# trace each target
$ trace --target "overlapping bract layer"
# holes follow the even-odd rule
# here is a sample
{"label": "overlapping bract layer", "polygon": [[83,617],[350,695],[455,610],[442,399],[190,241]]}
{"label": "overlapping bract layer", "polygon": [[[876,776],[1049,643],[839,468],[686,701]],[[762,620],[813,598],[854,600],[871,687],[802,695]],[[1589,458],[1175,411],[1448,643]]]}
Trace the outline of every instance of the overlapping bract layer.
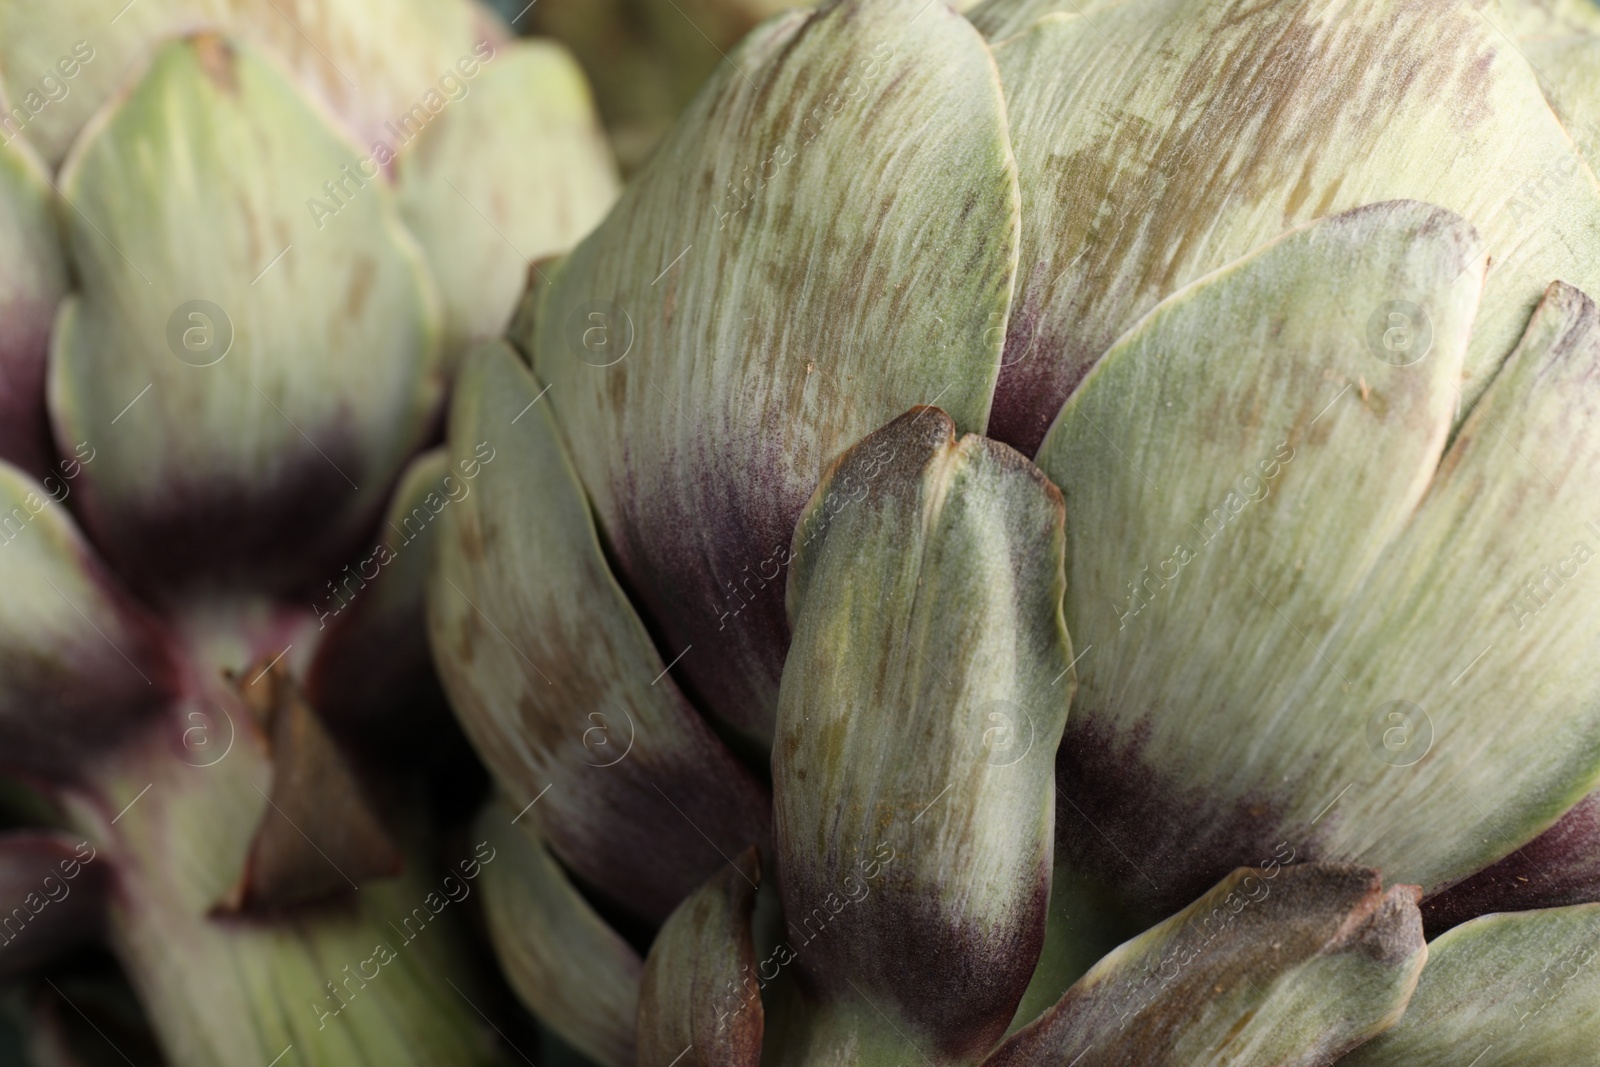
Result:
{"label": "overlapping bract layer", "polygon": [[[467,3],[412,5],[155,2],[113,10],[0,3],[0,610],[0,768],[50,792],[54,812],[99,847],[91,871],[31,926],[29,945],[6,955],[19,968],[79,934],[107,933],[175,1065],[270,1062],[288,1049],[303,1063],[494,1064],[502,1052],[471,1004],[479,996],[460,946],[459,908],[488,859],[433,886],[432,830],[404,787],[373,789],[366,756],[403,732],[450,744],[427,660],[422,598],[439,513],[467,482],[418,452],[438,431],[447,376],[469,339],[499,333],[514,306],[528,256],[562,249],[591,225],[616,191],[584,90],[557,47],[506,42],[504,30]],[[7,892],[34,877],[55,853],[30,837],[5,835],[0,856]],[[413,776],[412,761],[382,771]]]}
{"label": "overlapping bract layer", "polygon": [[[1161,299],[1298,224],[1376,202],[1413,197],[1461,214],[1475,227],[1481,252],[1493,260],[1460,382],[1468,405],[1486,387],[1548,283],[1557,280],[1598,291],[1600,187],[1541,93],[1538,76],[1506,30],[1496,0],[1395,0],[1378,3],[1310,5],[1289,0],[1250,5],[1199,0],[1130,0],[1083,14],[1052,14],[996,43],[1023,197],[1022,254],[991,433],[1032,454],[1068,395],[1113,342]],[[992,1],[993,17],[1031,5]]]}
{"label": "overlapping bract layer", "polygon": [[[435,646],[513,805],[549,803],[578,747],[528,740],[643,663],[757,760],[773,740],[774,881],[788,925],[754,955],[768,1053],[797,1063],[905,1057],[969,1062],[1001,1038],[1041,950],[1052,864],[1114,880],[1117,894],[1168,915],[1211,889],[1207,908],[1237,892],[1237,869],[1286,853],[1304,864],[1238,945],[1315,926],[1306,954],[1249,990],[1199,970],[1156,994],[1167,1056],[1263,1063],[1324,1062],[1394,1023],[1422,965],[1416,889],[1383,888],[1369,868],[1437,895],[1436,926],[1483,911],[1589,899],[1595,787],[1593,615],[1569,593],[1595,551],[1586,516],[1591,458],[1600,192],[1591,165],[1593,12],[1579,5],[1410,0],[1354,5],[987,0],[965,25],[941,5],[840,3],[771,19],[733,53],[598,231],[560,262],[542,265],[511,334],[535,375],[502,356],[456,409],[478,433],[477,406],[541,426],[540,473],[520,459],[507,486],[528,544],[458,526],[436,596]],[[637,635],[608,673],[580,654],[592,690],[528,716],[542,628],[572,629],[553,585],[543,508],[577,515],[582,564]],[[687,983],[745,964],[736,843],[715,830],[726,865],[686,898],[687,869],[651,913],[679,898],[661,954]],[[749,1061],[748,972],[715,1004],[676,1005],[652,985],[647,1062],[680,1038],[709,1063]],[[1091,986],[1075,988],[1042,1024],[1002,1055],[1070,1058],[1099,987],[1150,941],[1110,956]],[[1029,505],[982,482],[1050,487],[1022,458],[980,432],[1030,453],[1065,498],[1064,535],[1027,534]],[[541,821],[555,851],[606,896],[613,876]],[[1031,756],[1000,766],[1024,734],[1053,754],[1065,718],[1054,786]],[[1148,1046],[1118,1037],[1096,1044],[1101,1062],[1150,1062]],[[617,828],[630,806],[609,797],[570,816]],[[496,637],[470,607],[481,593],[513,621]],[[1205,1019],[1176,1007],[1220,983]],[[1286,1035],[1259,1022],[1278,1010],[1304,1023]],[[1063,603],[1069,645],[1040,620]]]}
{"label": "overlapping bract layer", "polygon": [[1093,1067],[1125,1064],[1254,1067],[1312,1067],[1328,1063],[1392,1026],[1402,1015],[1427,958],[1414,885],[1383,888],[1375,872],[1362,868],[1306,864],[1236,871],[1187,908],[1119,948],[1095,965],[1057,1004],[984,1060],[985,1067],[1040,1067],[1067,1062]]}
{"label": "overlapping bract layer", "polygon": [[[673,654],[692,644],[681,674],[711,716],[763,745],[770,745],[787,633],[780,575],[793,527],[822,467],[853,442],[916,403],[939,402],[966,432],[985,424],[1016,257],[1018,195],[998,79],[980,37],[964,19],[937,3],[919,14],[914,0],[850,1],[808,14],[780,15],[753,33],[714,77],[597,231],[553,272],[529,337],[514,337],[552,391],[551,406],[621,578]],[[840,152],[856,154],[865,143],[873,165],[839,166]]]}
{"label": "overlapping bract layer", "polygon": [[729,854],[768,840],[767,791],[733,756],[686,701],[636,614],[612,578],[543,391],[503,342],[476,351],[462,374],[451,416],[452,459],[457,465],[483,461],[474,493],[443,516],[443,542],[429,597],[431,638],[446,687],[465,727],[502,785],[566,863],[600,891],[646,919],[659,922]]}
{"label": "overlapping bract layer", "polygon": [[1530,1064],[1583,1063],[1594,1056],[1597,1019],[1592,1007],[1600,972],[1594,965],[1600,906],[1591,904],[1557,909],[1488,915],[1453,929],[1429,944],[1429,962],[1405,1015],[1394,1028],[1342,1061],[1352,1067],[1439,1067],[1460,1062],[1463,1056],[1476,1057],[1479,1067],[1519,1067]]}
{"label": "overlapping bract layer", "polygon": [[[773,765],[781,886],[787,921],[808,937],[800,966],[828,1000],[867,998],[954,1057],[981,1053],[999,1037],[1022,995],[1043,940],[1054,819],[1052,761],[1072,692],[1069,648],[1062,620],[1062,511],[1058,492],[1019,453],[972,434],[957,441],[949,415],[919,407],[855,446],[825,474],[797,528],[787,590],[796,633],[785,668]],[[855,896],[854,884],[864,894],[834,918],[837,896]],[[921,983],[904,983],[907,972],[927,976]]]}

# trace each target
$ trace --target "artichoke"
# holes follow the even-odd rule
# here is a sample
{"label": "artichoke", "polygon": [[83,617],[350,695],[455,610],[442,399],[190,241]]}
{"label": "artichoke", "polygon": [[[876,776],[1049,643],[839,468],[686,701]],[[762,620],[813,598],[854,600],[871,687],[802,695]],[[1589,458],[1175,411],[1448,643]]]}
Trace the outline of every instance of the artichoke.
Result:
{"label": "artichoke", "polygon": [[1600,188],[1594,173],[1600,16],[1586,1],[1390,0],[1320,6],[1286,0],[987,0],[966,14],[927,0],[837,0],[770,18],[731,52],[593,234],[537,271],[506,336],[469,355],[448,415],[452,464],[496,450],[472,497],[446,514],[428,596],[429,636],[451,704],[502,793],[480,816],[479,835],[510,860],[486,870],[484,903],[496,953],[524,1002],[601,1064],[1495,1064],[1594,1063],[1600,677],[1591,658],[1600,623],[1582,591],[1600,544],[1599,316]]}
{"label": "artichoke", "polygon": [[644,161],[698,87],[739,40],[765,18],[795,5],[795,0],[621,0],[542,0],[534,5],[522,0],[502,0],[497,6],[514,27],[560,39],[570,47],[593,83],[599,108],[622,166],[629,171]]}
{"label": "artichoke", "polygon": [[173,1065],[495,1064],[506,1051],[477,1005],[488,1003],[461,932],[465,901],[497,857],[488,842],[459,842],[437,866],[443,818],[421,795],[429,750],[448,749],[451,732],[427,658],[422,596],[438,513],[473,487],[434,445],[447,385],[466,345],[500,333],[517,303],[528,261],[574,242],[610,204],[616,180],[578,68],[557,45],[517,41],[466,3],[93,2],[0,7],[0,590],[0,770],[29,789],[30,827],[0,836],[0,975],[14,976],[84,935],[105,934]]}

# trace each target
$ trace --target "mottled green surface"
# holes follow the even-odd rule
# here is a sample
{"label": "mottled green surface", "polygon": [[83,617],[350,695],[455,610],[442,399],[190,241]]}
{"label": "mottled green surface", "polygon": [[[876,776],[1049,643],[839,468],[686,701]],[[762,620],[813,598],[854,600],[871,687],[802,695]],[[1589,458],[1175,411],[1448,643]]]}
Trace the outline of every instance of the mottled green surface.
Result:
{"label": "mottled green surface", "polygon": [[[373,139],[393,140],[386,126],[418,103],[478,40],[501,33],[464,4],[411,0],[146,0],[126,5],[102,0],[54,0],[43,9],[31,0],[6,0],[0,4],[0,84],[9,105],[25,103],[31,90],[41,102],[48,99],[44,76],[54,75],[67,92],[37,108],[23,132],[52,163],[59,163],[89,118],[141,72],[157,44],[170,36],[214,27],[261,42],[346,124],[365,149]],[[84,59],[65,68],[77,72],[66,78],[59,62]]]}
{"label": "mottled green surface", "polygon": [[965,432],[984,427],[1016,258],[1018,196],[998,78],[978,32],[943,4],[912,0],[846,0],[809,18],[788,14],[769,21],[728,58],[595,233],[571,252],[542,299],[533,349],[536,375],[552,387],[555,415],[622,576],[675,654],[693,644],[680,669],[703,700],[703,710],[764,745],[771,740],[785,634],[775,563],[822,468],[847,446],[916,403],[938,402]]}
{"label": "mottled green surface", "polygon": [[761,969],[757,960],[751,926],[760,871],[759,856],[749,849],[725,865],[676,909],[651,944],[639,997],[638,1038],[640,1067],[757,1067],[762,1058],[764,1013],[759,991]]}
{"label": "mottled green surface", "polygon": [[[1065,492],[1069,525],[1067,621],[1076,642],[1093,645],[1067,736],[1115,738],[1120,766],[1089,766],[1066,788],[1088,805],[1107,787],[1136,802],[1099,823],[1180,896],[1222,864],[1255,860],[1285,840],[1307,857],[1362,862],[1433,892],[1497,859],[1541,830],[1594,786],[1600,765],[1594,730],[1600,687],[1586,661],[1600,624],[1564,578],[1533,600],[1522,587],[1547,565],[1577,579],[1596,539],[1589,530],[1600,439],[1594,428],[1594,362],[1600,353],[1594,306],[1574,289],[1554,288],[1508,364],[1443,452],[1457,397],[1453,389],[1476,300],[1477,271],[1463,227],[1425,206],[1397,204],[1315,224],[1173,298],[1118,344],[1062,413],[1039,459]],[[1432,347],[1408,367],[1373,341],[1372,319],[1406,300],[1418,356],[1426,316]]]}
{"label": "mottled green surface", "polygon": [[430,638],[445,686],[465,730],[518,808],[541,797],[525,816],[569,866],[592,885],[646,919],[659,922],[730,855],[768,838],[766,790],[730,754],[680,692],[637,614],[607,567],[581,490],[551,421],[554,390],[544,391],[502,341],[476,351],[459,379],[451,420],[452,466],[478,471],[469,491],[443,511],[439,561],[429,592]]}
{"label": "mottled green surface", "polygon": [[1013,1037],[985,1061],[986,1067],[1056,1067],[1065,1063],[1093,1067],[1318,1067],[1394,1024],[1404,1010],[1427,959],[1415,887],[1397,886],[1385,892],[1375,871],[1364,868],[1304,865],[1237,870],[1188,908],[1123,945],[1099,962],[1045,1016]]}
{"label": "mottled green surface", "polygon": [[[1052,758],[1072,694],[1069,642],[1061,620],[1062,511],[1058,491],[1015,451],[974,435],[956,438],[954,424],[939,409],[919,407],[854,447],[824,477],[796,530],[787,594],[796,632],[784,673],[773,765],[783,898],[801,969],[831,998],[849,1003],[865,999],[945,1059],[979,1054],[1002,1035],[1025,988],[1042,944],[1052,851],[1054,780]],[[827,1062],[822,1038],[810,1061]]]}
{"label": "mottled green surface", "polygon": [[1594,1008],[1600,993],[1600,967],[1595,966],[1600,934],[1600,905],[1589,905],[1486,916],[1455,928],[1429,944],[1429,962],[1406,1013],[1397,1026],[1340,1063],[1346,1067],[1589,1067],[1600,1062],[1600,1015]]}
{"label": "mottled green surface", "polygon": [[[1462,388],[1469,406],[1513,347],[1544,287],[1558,279],[1600,293],[1600,191],[1542,96],[1538,77],[1494,20],[1496,0],[1394,0],[1344,5],[1281,0],[1245,6],[1202,0],[1136,0],[1085,15],[1052,15],[997,46],[1023,200],[1022,252],[1002,383],[995,402],[997,436],[1032,449],[1070,385],[1157,301],[1300,223],[1401,196],[1427,201],[1467,217],[1493,263],[1465,363]],[[1518,193],[1531,184],[1537,192],[1519,202]]]}
{"label": "mottled green surface", "polygon": [[[73,208],[63,212],[80,287],[62,308],[53,339],[50,386],[51,410],[64,437],[101,445],[101,456],[83,476],[85,521],[116,560],[145,582],[202,570],[223,571],[258,586],[310,568],[374,517],[405,460],[422,444],[440,396],[438,299],[415,242],[401,225],[390,189],[369,181],[321,229],[304,202],[359,163],[357,153],[270,60],[251,46],[203,38],[166,44],[137,88],[79,141],[59,181]],[[215,305],[197,318],[183,308],[198,299]],[[162,556],[176,548],[187,556],[180,567]]]}

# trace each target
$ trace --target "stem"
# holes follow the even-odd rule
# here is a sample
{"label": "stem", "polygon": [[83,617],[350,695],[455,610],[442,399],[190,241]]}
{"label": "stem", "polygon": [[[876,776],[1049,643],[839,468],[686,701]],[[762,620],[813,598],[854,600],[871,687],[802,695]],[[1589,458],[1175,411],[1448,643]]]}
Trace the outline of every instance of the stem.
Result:
{"label": "stem", "polygon": [[65,798],[69,817],[117,874],[110,912],[111,941],[152,1019],[172,1067],[265,1067],[282,1054],[281,1067],[341,1067],[364,1064],[477,1067],[501,1062],[476,1009],[455,942],[458,915],[451,908],[475,887],[458,876],[447,896],[440,876],[413,862],[400,878],[370,880],[344,900],[253,918],[217,916],[212,908],[238,877],[257,826],[268,813],[272,768],[263,740],[248,713],[236,708],[209,725],[233,735],[231,749],[215,743],[201,761],[184,743],[179,715],[90,770],[88,787]]}

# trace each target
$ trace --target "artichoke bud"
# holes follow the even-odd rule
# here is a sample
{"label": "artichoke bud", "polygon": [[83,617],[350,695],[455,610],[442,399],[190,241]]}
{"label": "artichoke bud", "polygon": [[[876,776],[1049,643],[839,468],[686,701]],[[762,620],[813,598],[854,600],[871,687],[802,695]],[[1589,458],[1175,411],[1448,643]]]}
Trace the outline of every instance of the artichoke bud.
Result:
{"label": "artichoke bud", "polygon": [[[433,882],[427,845],[411,810],[397,817],[367,789],[367,765],[335,742],[321,712],[368,724],[416,672],[426,648],[421,599],[437,523],[430,482],[451,493],[443,453],[405,465],[436,429],[443,383],[439,299],[385,177],[282,65],[287,52],[206,32],[156,45],[141,76],[78,135],[55,186],[79,289],[60,306],[34,406],[46,402],[56,442],[53,464],[32,475],[0,462],[0,576],[10,596],[0,624],[0,752],[7,769],[48,785],[66,823],[83,833],[102,872],[56,912],[89,933],[103,904],[106,932],[173,1064],[269,1063],[292,1047],[297,1063],[491,1064],[499,1060],[454,930],[476,873]],[[27,377],[29,313],[51,283],[50,261],[30,251],[26,175],[14,144],[0,158],[0,229],[17,236],[0,262],[0,299],[12,300],[0,361],[0,390]],[[344,572],[402,477],[392,518],[400,528],[423,506],[426,537],[342,588],[357,604],[297,605],[319,580]],[[28,841],[0,839],[0,871],[28,873]],[[10,436],[40,427],[7,422],[0,456],[33,466]],[[34,259],[38,294],[13,283],[13,259]],[[29,49],[39,37],[13,33],[7,4],[0,48]],[[41,948],[70,942],[52,919],[35,927]],[[101,877],[117,889],[102,901],[92,889]]]}
{"label": "artichoke bud", "polygon": [[[630,991],[633,959],[596,934],[575,885],[662,927],[644,965],[632,1027],[594,1032],[627,994],[567,1025],[611,1061],[748,1063],[758,1042],[770,1063],[1075,1064],[1561,1062],[1579,1057],[1587,948],[1561,955],[1564,1009],[1522,1005],[1494,976],[1534,974],[1542,961],[1510,950],[1572,940],[1600,884],[1594,840],[1600,701],[1592,663],[1600,616],[1569,597],[1600,544],[1597,498],[1600,211],[1590,124],[1600,17],[1584,3],[1280,2],[985,0],[966,22],[943,3],[842,0],[759,25],[720,69],[589,238],[533,273],[503,344],[470,359],[450,422],[454,460],[505,429],[515,481],[450,516],[430,597],[430,635],[453,701],[530,842],[525,910],[496,919],[525,999],[543,1014],[569,1010],[547,964],[583,943],[606,962],[592,981]],[[779,944],[748,941],[766,792],[725,769],[770,748]],[[610,780],[586,778],[584,738],[565,715],[626,713],[646,761]],[[1084,968],[1112,937],[1092,913],[1112,886],[1122,915],[1171,916]],[[1495,907],[1562,908],[1468,921],[1426,947],[1422,936]],[[642,856],[662,872],[659,888],[636,885]],[[701,852],[671,814],[705,827]],[[705,745],[691,700],[718,730]],[[716,769],[682,788],[694,760]]]}

